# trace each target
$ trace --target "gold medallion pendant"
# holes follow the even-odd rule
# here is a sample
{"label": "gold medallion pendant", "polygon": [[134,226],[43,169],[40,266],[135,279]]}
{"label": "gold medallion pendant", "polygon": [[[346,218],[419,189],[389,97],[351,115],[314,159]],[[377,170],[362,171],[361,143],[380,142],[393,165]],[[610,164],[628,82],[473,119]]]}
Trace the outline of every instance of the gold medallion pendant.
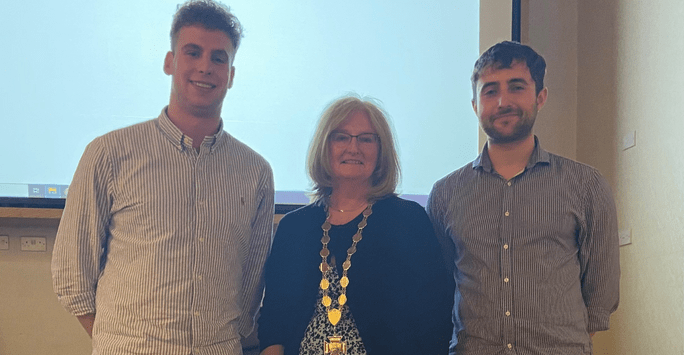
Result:
{"label": "gold medallion pendant", "polygon": [[333,308],[328,311],[328,318],[331,324],[334,326],[338,323],[341,318],[341,312],[339,309]]}
{"label": "gold medallion pendant", "polygon": [[345,342],[341,341],[343,337],[337,336],[332,336],[325,342],[324,353],[326,355],[338,355],[347,354],[347,347]]}

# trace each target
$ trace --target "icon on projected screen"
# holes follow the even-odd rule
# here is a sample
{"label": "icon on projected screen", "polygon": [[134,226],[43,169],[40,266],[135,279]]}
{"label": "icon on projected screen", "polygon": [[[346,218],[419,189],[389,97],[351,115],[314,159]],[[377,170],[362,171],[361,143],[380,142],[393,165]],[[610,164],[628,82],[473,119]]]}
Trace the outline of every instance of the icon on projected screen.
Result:
{"label": "icon on projected screen", "polygon": [[29,184],[28,187],[28,197],[40,198],[44,198],[46,189],[45,185],[33,184]]}

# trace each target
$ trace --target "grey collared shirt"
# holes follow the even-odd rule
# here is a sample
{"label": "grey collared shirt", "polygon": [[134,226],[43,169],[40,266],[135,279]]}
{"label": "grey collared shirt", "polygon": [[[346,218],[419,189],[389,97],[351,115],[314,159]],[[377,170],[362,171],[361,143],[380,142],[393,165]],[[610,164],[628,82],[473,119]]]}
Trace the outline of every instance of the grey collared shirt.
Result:
{"label": "grey collared shirt", "polygon": [[262,269],[271,246],[274,205],[273,177],[269,164],[259,155],[221,129],[214,136],[205,138],[198,151],[192,148],[192,142],[169,120],[164,110],[158,118],[112,132],[97,138],[88,145],[75,173],[56,239],[52,263],[54,288],[63,306],[74,315],[96,313],[93,335],[93,351],[99,355],[114,354],[241,354],[240,338],[251,333],[263,290]]}
{"label": "grey collared shirt", "polygon": [[481,155],[472,163],[446,176],[435,184],[429,198],[427,209],[443,247],[445,256],[457,282],[456,305],[454,311],[455,333],[451,350],[461,355],[528,354],[540,355],[591,354],[592,347],[589,333],[608,329],[610,314],[617,309],[619,296],[619,257],[616,210],[608,184],[595,168],[543,151],[535,136],[535,148],[524,171],[508,181],[494,171],[485,146]]}

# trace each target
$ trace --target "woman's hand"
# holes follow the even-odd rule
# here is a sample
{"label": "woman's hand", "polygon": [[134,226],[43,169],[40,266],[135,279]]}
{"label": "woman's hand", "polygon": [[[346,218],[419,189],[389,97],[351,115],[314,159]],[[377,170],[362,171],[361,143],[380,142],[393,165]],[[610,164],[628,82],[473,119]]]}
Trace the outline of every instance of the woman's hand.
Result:
{"label": "woman's hand", "polygon": [[264,349],[260,354],[261,355],[284,355],[284,349],[282,345],[273,345]]}

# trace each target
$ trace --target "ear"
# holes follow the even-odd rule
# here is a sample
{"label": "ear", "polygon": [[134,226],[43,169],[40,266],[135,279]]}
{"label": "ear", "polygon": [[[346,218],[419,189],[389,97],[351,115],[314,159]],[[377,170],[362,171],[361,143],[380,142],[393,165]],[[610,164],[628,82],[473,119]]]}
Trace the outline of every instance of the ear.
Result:
{"label": "ear", "polygon": [[165,56],[163,69],[165,74],[169,75],[173,75],[174,73],[174,56],[173,52],[169,51]]}
{"label": "ear", "polygon": [[228,89],[231,89],[233,85],[233,81],[235,73],[235,67],[233,66],[231,66],[230,72],[229,76],[230,76],[228,84]]}
{"label": "ear", "polygon": [[536,100],[537,104],[537,110],[539,111],[544,106],[547,99],[548,91],[547,87],[544,87],[539,93],[537,96]]}
{"label": "ear", "polygon": [[477,115],[477,103],[475,99],[472,99],[471,102],[472,107],[476,115]]}

